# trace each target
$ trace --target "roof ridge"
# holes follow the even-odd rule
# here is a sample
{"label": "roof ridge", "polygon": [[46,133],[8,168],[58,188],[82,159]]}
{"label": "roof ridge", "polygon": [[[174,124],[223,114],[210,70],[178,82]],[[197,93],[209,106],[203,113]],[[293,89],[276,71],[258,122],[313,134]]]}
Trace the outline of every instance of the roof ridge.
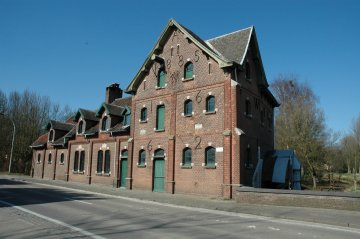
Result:
{"label": "roof ridge", "polygon": [[238,30],[228,33],[212,38],[205,41],[207,43],[210,41],[220,38],[230,35],[243,31],[254,28],[253,24],[252,26],[242,29]]}

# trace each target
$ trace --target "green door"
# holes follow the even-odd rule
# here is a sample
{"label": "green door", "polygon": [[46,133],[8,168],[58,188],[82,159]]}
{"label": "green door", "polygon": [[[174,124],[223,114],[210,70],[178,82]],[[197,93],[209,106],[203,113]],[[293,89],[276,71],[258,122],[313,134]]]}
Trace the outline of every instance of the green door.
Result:
{"label": "green door", "polygon": [[153,182],[154,180],[153,191],[156,192],[164,192],[164,160],[162,159],[156,159],[158,160],[154,160],[154,177]]}
{"label": "green door", "polygon": [[120,187],[126,187],[126,182],[127,172],[128,164],[127,159],[123,159],[121,160],[120,169]]}

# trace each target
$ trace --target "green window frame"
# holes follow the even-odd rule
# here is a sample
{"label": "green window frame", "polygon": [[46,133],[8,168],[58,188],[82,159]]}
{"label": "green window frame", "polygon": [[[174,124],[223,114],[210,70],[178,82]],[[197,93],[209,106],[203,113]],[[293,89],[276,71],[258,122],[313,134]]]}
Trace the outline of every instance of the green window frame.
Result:
{"label": "green window frame", "polygon": [[103,169],[102,166],[103,168],[103,151],[101,150],[98,151],[97,164],[97,173],[102,173]]}
{"label": "green window frame", "polygon": [[165,128],[164,122],[165,118],[165,105],[161,105],[157,106],[157,111],[156,126],[156,130],[164,130]]}
{"label": "green window frame", "polygon": [[193,78],[193,63],[191,62],[189,62],[185,64],[184,69],[184,79],[189,79]]}
{"label": "green window frame", "polygon": [[191,148],[190,148],[187,147],[183,149],[183,166],[191,166],[192,160],[192,152]]}
{"label": "green window frame", "polygon": [[165,155],[164,152],[164,150],[162,149],[157,149],[156,151],[155,149],[154,155],[154,159],[163,159]]}
{"label": "green window frame", "polygon": [[147,108],[143,107],[145,108],[142,108],[140,114],[140,118],[141,122],[143,122],[147,121]]}
{"label": "green window frame", "polygon": [[125,159],[124,160],[128,159],[128,150],[122,150],[121,153],[121,159]]}
{"label": "green window frame", "polygon": [[79,167],[78,168],[79,164],[79,151],[75,151],[74,158],[73,171],[78,171]]}
{"label": "green window frame", "polygon": [[78,125],[78,134],[82,134],[84,131],[83,127],[84,129],[84,122],[81,120]]}
{"label": "green window frame", "polygon": [[124,117],[123,121],[123,125],[125,126],[129,126],[130,124],[131,116],[130,118],[131,114],[127,112],[123,117]]}
{"label": "green window frame", "polygon": [[185,101],[184,104],[184,115],[187,116],[191,116],[192,114],[192,100],[189,99]]}
{"label": "green window frame", "polygon": [[49,133],[49,140],[47,141],[54,141],[54,130],[50,130]]}
{"label": "green window frame", "polygon": [[166,83],[166,73],[164,69],[162,67],[158,72],[157,83],[157,87],[162,88],[164,88]]}
{"label": "green window frame", "polygon": [[84,172],[85,166],[85,151],[81,151],[80,154],[79,170],[80,172]]}
{"label": "green window frame", "polygon": [[110,173],[111,157],[110,150],[106,150],[105,153],[104,171],[104,173],[108,174],[109,173]]}
{"label": "green window frame", "polygon": [[102,131],[106,131],[108,127],[108,117],[106,116],[104,116],[102,120],[101,129]]}
{"label": "green window frame", "polygon": [[215,112],[215,97],[213,96],[208,96],[206,99],[206,112]]}
{"label": "green window frame", "polygon": [[142,149],[142,150],[139,151],[139,156],[138,165],[141,166],[145,165],[146,159],[146,151]]}
{"label": "green window frame", "polygon": [[207,147],[205,150],[205,165],[208,166],[215,166],[215,148],[213,147]]}

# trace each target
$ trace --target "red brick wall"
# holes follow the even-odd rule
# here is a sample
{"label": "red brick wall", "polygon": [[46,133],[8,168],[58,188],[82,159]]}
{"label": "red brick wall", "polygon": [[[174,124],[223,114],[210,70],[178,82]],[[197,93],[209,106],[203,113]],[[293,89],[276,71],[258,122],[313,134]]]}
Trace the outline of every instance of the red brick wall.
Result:
{"label": "red brick wall", "polygon": [[[66,149],[58,149],[57,153],[56,168],[56,179],[59,180],[66,180],[66,169],[67,171],[66,165],[68,153],[68,150]],[[60,158],[61,158],[61,154],[64,154],[64,163],[61,163]]]}

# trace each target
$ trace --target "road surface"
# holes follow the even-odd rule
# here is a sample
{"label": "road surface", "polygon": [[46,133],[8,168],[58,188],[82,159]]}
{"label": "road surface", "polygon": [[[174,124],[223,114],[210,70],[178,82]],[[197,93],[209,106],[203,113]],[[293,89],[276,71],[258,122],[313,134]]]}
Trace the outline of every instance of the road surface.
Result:
{"label": "road surface", "polygon": [[172,205],[110,195],[100,194],[54,186],[29,183],[7,179],[0,179],[0,238],[134,238],[138,239],[143,238],[225,238],[324,238],[328,239],[335,238],[360,238],[360,230],[356,229],[280,219],[237,213],[225,212],[213,210]]}

